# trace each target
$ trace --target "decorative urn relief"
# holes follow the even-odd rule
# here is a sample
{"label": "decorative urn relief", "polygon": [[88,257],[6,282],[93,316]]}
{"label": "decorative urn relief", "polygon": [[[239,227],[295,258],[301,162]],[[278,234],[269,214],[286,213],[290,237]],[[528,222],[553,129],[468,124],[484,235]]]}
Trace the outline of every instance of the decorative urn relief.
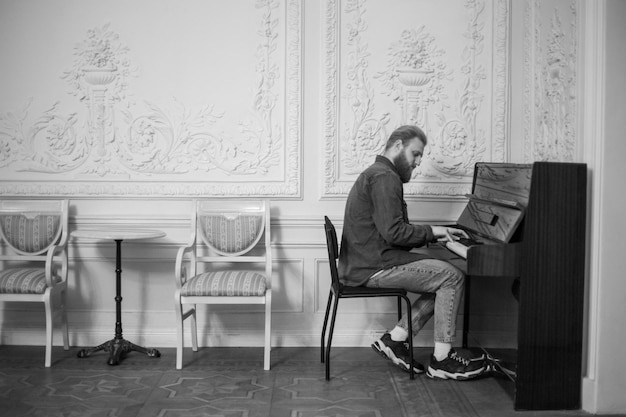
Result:
{"label": "decorative urn relief", "polygon": [[397,79],[399,83],[404,88],[404,120],[408,123],[418,125],[428,132],[430,129],[428,118],[428,95],[427,86],[431,81],[434,75],[434,70],[428,69],[420,69],[408,67],[400,67],[396,69]]}
{"label": "decorative urn relief", "polygon": [[84,76],[84,80],[89,84],[93,86],[103,86],[109,84],[115,80],[117,75],[117,68],[113,67],[109,68],[88,67],[82,69]]}
{"label": "decorative urn relief", "polygon": [[405,86],[410,87],[419,87],[424,85],[428,83],[435,72],[432,70],[424,69],[402,68],[398,68],[397,71],[398,77],[398,81]]}

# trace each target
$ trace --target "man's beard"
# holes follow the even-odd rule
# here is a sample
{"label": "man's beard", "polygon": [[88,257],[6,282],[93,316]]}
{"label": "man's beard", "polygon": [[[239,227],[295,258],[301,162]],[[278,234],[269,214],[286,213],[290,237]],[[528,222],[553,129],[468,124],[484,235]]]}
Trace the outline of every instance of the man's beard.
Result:
{"label": "man's beard", "polygon": [[413,169],[410,165],[404,153],[399,153],[401,154],[397,155],[393,162],[398,172],[403,183],[409,182],[412,176]]}

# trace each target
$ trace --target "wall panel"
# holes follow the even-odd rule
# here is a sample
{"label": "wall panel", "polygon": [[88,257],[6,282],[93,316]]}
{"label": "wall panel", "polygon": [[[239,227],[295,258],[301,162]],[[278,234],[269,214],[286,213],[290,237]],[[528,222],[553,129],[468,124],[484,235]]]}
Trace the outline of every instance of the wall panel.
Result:
{"label": "wall panel", "polygon": [[174,197],[181,195],[262,195],[298,197],[301,191],[301,0],[239,0],[224,2],[189,1],[182,7],[171,1],[143,1],[128,3],[123,1],[21,2],[2,2],[0,48],[5,56],[0,86],[4,93],[0,99],[0,194],[15,195],[121,196]]}
{"label": "wall panel", "polygon": [[458,2],[357,0],[326,0],[324,14],[324,125],[325,129],[324,180],[324,196],[345,196],[356,177],[384,147],[387,137],[396,126],[414,123],[422,128],[430,139],[422,163],[414,172],[414,180],[405,188],[408,196],[457,196],[467,193],[475,161],[504,161],[508,156],[507,118],[508,88],[509,1],[499,0]]}

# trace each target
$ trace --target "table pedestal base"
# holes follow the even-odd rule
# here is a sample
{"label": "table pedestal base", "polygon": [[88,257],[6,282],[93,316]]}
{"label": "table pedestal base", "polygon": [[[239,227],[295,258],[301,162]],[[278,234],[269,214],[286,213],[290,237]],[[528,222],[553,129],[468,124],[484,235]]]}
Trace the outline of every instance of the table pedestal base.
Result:
{"label": "table pedestal base", "polygon": [[[132,351],[137,351],[145,354],[151,357],[161,357],[160,352],[156,349],[152,348],[148,349],[134,344],[124,339],[122,329],[122,312],[121,305],[122,301],[121,282],[121,272],[122,274],[121,262],[122,258],[121,253],[121,245],[123,238],[114,238],[116,245],[116,297],[115,295],[116,310],[115,337],[104,343],[92,348],[80,350],[77,355],[81,359],[89,356],[93,353],[103,350],[109,353],[108,365],[119,365],[121,357]],[[157,237],[164,234],[160,232],[152,237]]]}
{"label": "table pedestal base", "polygon": [[150,357],[160,357],[161,355],[157,349],[151,348],[145,348],[132,343],[124,339],[120,339],[114,338],[95,347],[87,349],[80,350],[77,355],[80,358],[84,358],[89,356],[93,353],[103,350],[109,353],[109,357],[108,364],[113,366],[118,365],[122,356],[132,351],[137,351],[145,354]]}

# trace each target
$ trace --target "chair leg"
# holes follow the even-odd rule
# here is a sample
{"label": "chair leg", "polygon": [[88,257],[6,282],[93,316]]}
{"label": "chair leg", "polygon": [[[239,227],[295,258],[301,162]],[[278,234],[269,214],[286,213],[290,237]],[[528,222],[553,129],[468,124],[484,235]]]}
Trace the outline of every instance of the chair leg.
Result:
{"label": "chair leg", "polygon": [[407,295],[402,297],[406,300],[407,308],[407,319],[409,350],[409,356],[410,366],[409,371],[410,379],[412,380],[415,378],[412,364],[413,364],[414,355],[413,348],[413,341],[412,318],[412,309],[411,302]]}
{"label": "chair leg", "polygon": [[44,307],[46,319],[46,325],[45,360],[45,367],[51,367],[51,356],[53,336],[53,330],[54,322],[53,318],[51,294],[48,292],[45,297],[44,303]]}
{"label": "chair leg", "polygon": [[[191,322],[190,327],[191,325],[191,331],[192,351],[197,353],[198,349],[198,345],[197,326],[196,305],[195,303],[190,311]],[[183,321],[186,317],[187,316],[183,316]]]}
{"label": "chair leg", "polygon": [[182,369],[182,365],[184,342],[184,323],[183,306],[180,302],[180,298],[176,297],[176,303],[175,307],[176,315],[177,342],[176,347],[176,369]]}
{"label": "chair leg", "polygon": [[265,313],[265,329],[264,352],[264,370],[270,370],[271,364],[271,359],[270,355],[271,349],[271,294],[269,290],[266,296]]}
{"label": "chair leg", "polygon": [[338,300],[339,298],[335,295],[333,309],[330,326],[329,331],[328,339],[326,347],[325,360],[325,377],[327,381],[330,379],[330,353],[335,322],[337,312],[338,304]]}
{"label": "chair leg", "polygon": [[324,363],[325,359],[325,347],[326,343],[325,340],[326,332],[328,321],[330,309],[333,295],[332,290],[329,293],[329,294],[326,311],[322,330],[321,337],[321,363]]}
{"label": "chair leg", "polygon": [[463,322],[463,326],[462,347],[467,350],[468,346],[468,339],[470,323],[470,304],[471,298],[470,294],[471,288],[471,281],[470,276],[466,276],[465,283],[464,303]]}
{"label": "chair leg", "polygon": [[67,298],[66,289],[60,293],[61,299],[61,306],[62,328],[63,336],[64,350],[69,350],[69,333],[68,329],[67,310]]}

